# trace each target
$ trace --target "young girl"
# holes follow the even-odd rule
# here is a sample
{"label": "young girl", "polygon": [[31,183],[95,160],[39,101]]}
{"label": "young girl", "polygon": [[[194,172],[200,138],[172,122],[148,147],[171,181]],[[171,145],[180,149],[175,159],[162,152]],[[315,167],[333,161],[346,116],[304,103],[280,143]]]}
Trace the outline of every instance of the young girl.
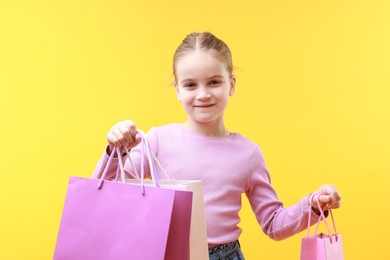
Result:
{"label": "young girl", "polygon": [[[205,208],[210,259],[244,259],[238,240],[241,230],[238,226],[240,221],[238,213],[241,207],[241,194],[245,193],[263,231],[272,239],[279,240],[289,237],[307,228],[308,215],[312,210],[318,214],[316,203],[310,208],[309,203],[315,193],[325,194],[320,199],[321,207],[326,210],[340,207],[340,196],[336,188],[330,185],[325,185],[302,199],[295,205],[284,208],[270,182],[270,178],[259,146],[239,134],[226,129],[224,122],[224,113],[229,97],[233,95],[236,87],[236,78],[232,73],[233,67],[231,54],[227,45],[210,33],[192,33],[186,37],[176,51],[173,58],[174,84],[177,96],[188,116],[187,120],[181,124],[175,123],[153,128],[146,134],[153,151],[171,179],[181,180],[202,180]],[[97,165],[93,177],[100,177],[114,146],[124,147],[130,150],[138,145],[141,139],[137,132],[136,124],[128,119],[114,125],[107,135],[108,147]],[[117,165],[112,163],[107,179],[114,176]],[[124,168],[128,174],[132,168],[127,161]],[[132,156],[139,155],[138,147],[132,150]],[[314,224],[319,218],[313,217]]]}

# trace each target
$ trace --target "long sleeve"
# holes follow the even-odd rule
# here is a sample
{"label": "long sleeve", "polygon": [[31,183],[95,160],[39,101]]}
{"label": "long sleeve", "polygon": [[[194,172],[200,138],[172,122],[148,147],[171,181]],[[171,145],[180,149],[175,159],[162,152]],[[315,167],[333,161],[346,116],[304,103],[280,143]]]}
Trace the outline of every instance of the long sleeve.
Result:
{"label": "long sleeve", "polygon": [[[109,158],[109,156],[106,151],[108,149],[106,148],[99,161],[98,162],[92,175],[92,178],[99,178],[101,177],[108,162]],[[115,176],[117,167],[118,165],[118,159],[114,158],[108,170],[106,177],[106,179],[111,179]]]}
{"label": "long sleeve", "polygon": [[[275,240],[281,240],[287,238],[304,230],[307,228],[308,215],[311,211],[307,202],[309,198],[306,196],[300,200],[298,204],[285,208],[284,208],[282,203],[280,202],[274,189],[271,185],[270,177],[265,164],[263,156],[258,146],[254,153],[252,163],[252,169],[250,177],[248,181],[248,187],[246,194],[257,219],[265,234]],[[313,213],[312,223],[318,222],[318,216]]]}

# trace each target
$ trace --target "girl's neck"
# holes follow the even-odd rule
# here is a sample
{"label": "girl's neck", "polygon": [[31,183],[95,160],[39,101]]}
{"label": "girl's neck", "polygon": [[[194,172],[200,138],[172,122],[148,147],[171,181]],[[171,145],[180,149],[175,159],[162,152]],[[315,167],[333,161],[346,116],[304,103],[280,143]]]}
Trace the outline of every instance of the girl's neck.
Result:
{"label": "girl's neck", "polygon": [[225,127],[223,122],[219,123],[204,123],[194,122],[190,120],[188,120],[183,123],[182,122],[183,128],[184,127],[189,130],[205,136],[222,137],[229,137],[231,134]]}

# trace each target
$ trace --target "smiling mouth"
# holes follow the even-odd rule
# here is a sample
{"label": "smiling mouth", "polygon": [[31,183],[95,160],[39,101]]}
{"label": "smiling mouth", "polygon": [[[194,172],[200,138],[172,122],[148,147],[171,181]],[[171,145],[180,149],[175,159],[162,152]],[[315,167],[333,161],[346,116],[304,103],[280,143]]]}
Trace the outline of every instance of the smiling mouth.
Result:
{"label": "smiling mouth", "polygon": [[196,105],[193,107],[200,108],[208,108],[214,106],[214,104],[206,104],[204,105]]}

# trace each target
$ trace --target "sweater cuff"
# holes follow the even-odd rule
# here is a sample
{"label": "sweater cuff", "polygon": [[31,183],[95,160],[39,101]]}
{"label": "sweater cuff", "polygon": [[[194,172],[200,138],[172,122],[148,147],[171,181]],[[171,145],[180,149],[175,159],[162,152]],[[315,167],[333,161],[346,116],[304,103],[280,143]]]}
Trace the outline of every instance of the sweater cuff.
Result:
{"label": "sweater cuff", "polygon": [[[313,207],[311,209],[317,216],[321,216],[321,212],[317,209]],[[324,213],[325,218],[327,218],[329,214],[329,210],[325,210]]]}

